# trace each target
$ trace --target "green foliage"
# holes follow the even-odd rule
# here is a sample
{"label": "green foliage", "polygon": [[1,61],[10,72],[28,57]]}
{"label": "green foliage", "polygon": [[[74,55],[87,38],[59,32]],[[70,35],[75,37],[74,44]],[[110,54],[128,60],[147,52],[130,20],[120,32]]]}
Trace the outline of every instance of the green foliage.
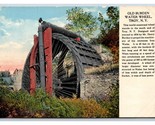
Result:
{"label": "green foliage", "polygon": [[94,118],[98,117],[103,118],[108,116],[110,114],[109,113],[106,108],[104,108],[94,100],[84,100],[75,98],[71,99],[65,98],[66,99],[60,98],[60,99],[53,97],[51,97],[45,93],[42,89],[38,89],[34,95],[32,96],[26,91],[21,90],[21,91],[12,92],[10,91],[6,88],[0,88],[0,98],[2,103],[6,103],[8,106],[9,107],[14,107],[18,108],[20,112],[22,112],[27,111],[31,113],[31,115],[27,117],[40,117],[59,118]]}
{"label": "green foliage", "polygon": [[84,99],[77,99],[75,98],[71,99],[61,99],[70,105],[72,105],[77,106],[75,107],[79,109],[77,117],[78,115],[78,117],[87,118],[104,118],[108,116],[109,114],[108,110],[105,108],[101,108],[103,107],[99,104],[93,99],[88,99],[82,100]]}
{"label": "green foliage", "polygon": [[10,93],[9,89],[2,87],[0,87],[0,99],[2,99],[2,97],[8,94],[9,93]]}
{"label": "green foliage", "polygon": [[93,32],[97,30],[97,19],[96,17],[92,17],[94,16],[89,12],[85,12],[82,8],[76,7],[74,8],[73,8],[69,10],[66,11],[67,15],[67,19],[69,22],[66,26],[66,28],[69,30],[73,30],[71,31],[76,32],[78,33],[86,38],[91,38],[93,36]]}
{"label": "green foliage", "polygon": [[109,98],[106,100],[99,101],[99,102],[103,107],[104,108],[108,109],[109,113],[108,117],[114,118],[118,118],[119,116],[119,81],[115,82],[117,83],[112,84],[112,86],[110,88]]}
{"label": "green foliage", "polygon": [[115,7],[111,6],[110,8],[109,6],[106,12],[106,13],[108,17],[108,19],[105,19],[102,14],[103,13],[99,13],[99,15],[98,19],[100,23],[100,29],[102,34],[107,34],[110,30],[114,29],[118,29],[119,25],[119,12],[117,7]]}
{"label": "green foliage", "polygon": [[107,12],[106,11],[108,18],[109,19],[105,19],[102,14],[103,13],[99,13],[99,15],[98,19],[100,23],[100,31],[101,31],[96,41],[99,43],[101,43],[106,46],[110,48],[112,53],[113,53],[114,57],[113,55],[113,61],[114,63],[118,63],[119,57],[119,50],[118,52],[119,48],[119,11],[117,7],[116,7],[110,6],[112,7],[108,7]]}

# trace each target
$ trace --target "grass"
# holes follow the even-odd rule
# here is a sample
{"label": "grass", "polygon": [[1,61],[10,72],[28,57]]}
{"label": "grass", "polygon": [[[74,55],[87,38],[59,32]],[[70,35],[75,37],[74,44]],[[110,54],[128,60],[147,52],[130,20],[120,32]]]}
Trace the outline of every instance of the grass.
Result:
{"label": "grass", "polygon": [[106,72],[111,70],[118,69],[119,68],[119,64],[118,63],[116,64],[111,64],[107,63],[109,64],[105,64],[98,67],[93,67],[85,69],[85,74],[99,74],[103,72]]}
{"label": "grass", "polygon": [[[13,92],[6,88],[0,87],[0,97],[1,105],[7,105],[8,112],[12,112],[11,113],[11,117],[21,118],[20,117],[26,118],[24,117],[33,118],[111,118],[118,117],[118,88],[114,88],[112,89],[111,98],[108,100],[103,100],[97,101],[93,99],[87,99],[71,98],[73,99],[67,98],[58,98],[52,97],[46,94],[43,90],[39,89],[36,92],[32,97],[27,91],[17,91]],[[10,115],[3,115],[3,113],[0,107],[0,117],[4,116],[6,117],[10,117]],[[17,112],[15,116],[13,112]]]}
{"label": "grass", "polygon": [[[46,95],[46,93],[40,89],[39,88],[33,96],[29,95],[29,93],[25,91],[20,91],[12,92],[6,88],[2,88],[1,86],[0,91],[0,98],[1,102],[5,105],[6,103],[8,108],[12,109],[12,107],[19,110],[19,112],[28,112],[29,115],[27,116],[22,116],[25,117],[33,117],[38,118],[42,117],[51,118],[105,118],[109,116],[109,111],[100,104],[93,99],[86,99],[86,100],[74,98],[71,99],[67,98],[60,98],[60,99]],[[15,117],[23,117],[19,115],[18,115]]]}

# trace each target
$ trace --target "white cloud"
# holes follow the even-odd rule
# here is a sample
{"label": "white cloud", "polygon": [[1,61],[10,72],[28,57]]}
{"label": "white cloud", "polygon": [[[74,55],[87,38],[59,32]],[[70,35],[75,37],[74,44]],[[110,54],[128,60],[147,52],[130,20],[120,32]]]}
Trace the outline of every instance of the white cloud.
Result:
{"label": "white cloud", "polygon": [[[24,25],[25,23],[30,23],[33,22],[34,23],[35,21],[32,20],[28,20],[28,19],[27,20],[20,19],[15,21],[12,20],[10,19],[5,17],[5,16],[0,16],[1,23],[5,28],[17,28]],[[37,22],[37,21],[36,22]]]}
{"label": "white cloud", "polygon": [[53,17],[55,18],[48,19],[48,23],[49,22],[60,27],[64,27],[67,23],[66,18],[64,17],[59,17],[61,18]]}
{"label": "white cloud", "polygon": [[62,18],[64,17],[58,18],[59,17],[55,17],[50,19],[52,21],[56,21],[61,19]]}
{"label": "white cloud", "polygon": [[106,5],[102,5],[102,8],[106,8],[107,6]]}
{"label": "white cloud", "polygon": [[1,28],[0,31],[0,36],[10,36],[10,33],[5,30],[6,29]]}
{"label": "white cloud", "polygon": [[61,21],[56,21],[51,23],[54,23],[52,24],[59,26],[59,27],[63,27],[67,24]]}
{"label": "white cloud", "polygon": [[12,48],[16,49],[20,49],[24,46],[22,44],[15,42],[11,41],[6,43],[0,44],[0,49],[8,49]]}
{"label": "white cloud", "polygon": [[33,36],[36,32],[37,34],[37,29],[38,25],[37,21],[31,20],[22,20],[22,19],[14,21],[3,16],[0,16],[1,23],[2,25],[0,27],[2,33],[3,30],[3,35],[0,39],[1,43],[4,42],[2,43],[13,41],[17,42],[24,43],[28,41],[28,39],[33,38]]}
{"label": "white cloud", "polygon": [[92,7],[94,8],[84,8],[82,9],[86,12],[98,12],[98,11],[97,7]]}

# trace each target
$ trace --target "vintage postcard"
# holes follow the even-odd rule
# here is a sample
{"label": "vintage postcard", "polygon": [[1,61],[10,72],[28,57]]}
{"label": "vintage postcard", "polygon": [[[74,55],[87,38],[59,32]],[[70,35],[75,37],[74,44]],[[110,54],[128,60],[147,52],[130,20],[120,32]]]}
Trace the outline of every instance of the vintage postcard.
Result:
{"label": "vintage postcard", "polygon": [[155,117],[155,103],[154,99],[155,95],[154,91],[155,87],[155,6],[139,6],[117,5],[88,5],[49,6],[43,6],[39,5],[33,6],[9,6],[1,5],[0,8],[0,92],[0,118],[62,118],[128,118]]}

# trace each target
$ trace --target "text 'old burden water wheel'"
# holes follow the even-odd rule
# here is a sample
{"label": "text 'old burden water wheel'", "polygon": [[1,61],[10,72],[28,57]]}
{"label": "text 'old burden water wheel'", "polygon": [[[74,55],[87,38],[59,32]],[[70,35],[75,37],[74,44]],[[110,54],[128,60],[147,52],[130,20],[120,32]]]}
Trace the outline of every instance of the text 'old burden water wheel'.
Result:
{"label": "text 'old burden water wheel'", "polygon": [[84,73],[84,68],[94,66],[98,66],[102,64],[102,62],[101,58],[93,48],[79,36],[76,34],[67,30],[46,22],[41,19],[39,20],[41,24],[38,29],[38,37],[36,34],[34,37],[34,45],[31,50],[26,60],[23,73],[22,80],[22,88],[32,93],[34,92],[36,88],[41,88],[45,89],[45,91],[51,95],[54,95],[58,97],[71,97],[75,96],[80,97],[80,81],[82,80]]}

